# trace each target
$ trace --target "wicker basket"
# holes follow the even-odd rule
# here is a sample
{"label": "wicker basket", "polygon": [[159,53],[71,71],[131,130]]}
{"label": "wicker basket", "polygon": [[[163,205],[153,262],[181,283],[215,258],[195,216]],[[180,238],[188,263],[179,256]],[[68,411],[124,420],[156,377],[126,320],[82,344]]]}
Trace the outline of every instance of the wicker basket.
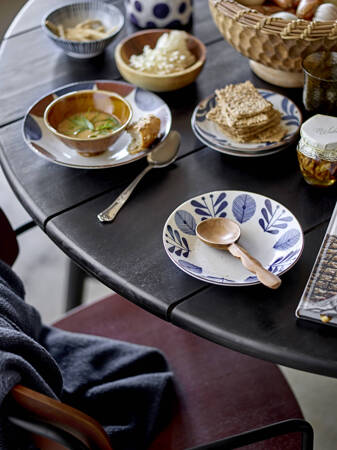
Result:
{"label": "wicker basket", "polygon": [[337,50],[337,21],[313,22],[299,19],[291,21],[264,15],[233,0],[208,0],[214,22],[225,39],[238,51],[251,60],[251,67],[256,74],[267,81],[280,86],[291,87],[296,87],[303,85],[302,60],[306,55],[319,50]]}

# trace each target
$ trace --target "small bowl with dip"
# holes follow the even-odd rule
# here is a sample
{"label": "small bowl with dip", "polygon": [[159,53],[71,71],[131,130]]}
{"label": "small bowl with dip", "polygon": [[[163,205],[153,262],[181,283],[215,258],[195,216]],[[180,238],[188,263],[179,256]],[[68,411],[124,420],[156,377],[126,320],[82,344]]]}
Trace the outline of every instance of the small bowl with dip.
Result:
{"label": "small bowl with dip", "polygon": [[186,86],[193,82],[199,75],[206,61],[206,49],[203,43],[199,39],[192,35],[183,31],[164,29],[152,29],[134,33],[123,40],[118,44],[115,50],[115,58],[116,64],[120,72],[124,79],[136,85],[148,90],[156,92],[162,92],[176,90]]}
{"label": "small bowl with dip", "polygon": [[82,90],[84,91],[71,92],[57,98],[49,104],[44,113],[44,121],[47,127],[54,135],[68,146],[74,149],[83,156],[94,156],[103,153],[109,146],[115,142],[120,135],[128,126],[132,118],[132,109],[129,103],[123,98],[115,93],[98,90]]}
{"label": "small bowl with dip", "polygon": [[42,19],[42,28],[47,36],[52,40],[54,44],[63,50],[68,56],[79,59],[86,59],[94,57],[102,53],[109,44],[111,44],[124,25],[124,17],[121,11],[117,7],[101,1],[83,1],[59,7],[48,12]]}

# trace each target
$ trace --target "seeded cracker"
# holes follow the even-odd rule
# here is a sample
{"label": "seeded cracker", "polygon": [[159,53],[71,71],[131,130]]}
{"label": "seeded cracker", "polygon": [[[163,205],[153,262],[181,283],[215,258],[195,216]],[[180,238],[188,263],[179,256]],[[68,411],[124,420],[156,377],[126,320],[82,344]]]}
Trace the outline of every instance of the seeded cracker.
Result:
{"label": "seeded cracker", "polygon": [[[226,127],[231,127],[233,134],[251,134],[252,132],[256,132],[270,126],[276,122],[278,123],[280,120],[280,115],[279,111],[273,110],[269,116],[263,113],[258,115],[259,116],[255,121],[255,117],[244,119],[240,119],[240,126],[231,126],[228,120],[226,115],[223,114],[223,110],[217,105],[207,114],[207,118],[216,122],[221,126]],[[261,119],[260,116],[264,116]]]}
{"label": "seeded cracker", "polygon": [[233,85],[229,85],[220,90],[216,90],[216,105],[208,112],[206,117],[219,125],[227,135],[237,142],[246,143],[278,142],[286,135],[286,130],[281,121],[281,113],[274,108],[272,104],[263,98],[249,80],[244,83]]}
{"label": "seeded cracker", "polygon": [[250,81],[245,81],[247,82],[234,85],[227,85],[224,89],[216,90],[217,101],[220,105],[224,104],[226,112],[231,120],[235,121],[236,120],[251,117],[261,113],[271,111],[272,107],[271,103],[263,98]]}

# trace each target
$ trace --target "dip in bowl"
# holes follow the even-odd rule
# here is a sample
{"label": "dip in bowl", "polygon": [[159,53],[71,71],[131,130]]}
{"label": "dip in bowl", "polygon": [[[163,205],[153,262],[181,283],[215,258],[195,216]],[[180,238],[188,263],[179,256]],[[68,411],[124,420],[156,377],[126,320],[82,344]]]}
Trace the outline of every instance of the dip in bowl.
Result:
{"label": "dip in bowl", "polygon": [[113,144],[130,123],[132,116],[132,110],[130,104],[118,94],[110,92],[97,90],[84,90],[66,94],[56,99],[47,106],[44,115],[44,120],[47,127],[53,134],[68,146],[74,149],[83,156],[94,156],[103,153],[112,144]]}

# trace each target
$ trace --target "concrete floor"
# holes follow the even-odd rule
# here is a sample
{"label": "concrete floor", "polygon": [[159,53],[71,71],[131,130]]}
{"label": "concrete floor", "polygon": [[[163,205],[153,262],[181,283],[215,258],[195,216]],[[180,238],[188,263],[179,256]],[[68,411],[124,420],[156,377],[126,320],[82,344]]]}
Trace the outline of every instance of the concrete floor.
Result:
{"label": "concrete floor", "polygon": [[[26,289],[26,300],[40,311],[43,319],[46,323],[51,323],[64,313],[64,299],[67,265],[67,258],[39,228],[35,227],[22,235],[19,239],[21,251],[14,268],[24,281]],[[336,408],[337,402],[337,380],[282,367],[280,367],[291,386],[302,408],[305,418],[312,424],[315,434],[315,450],[336,450],[337,446]],[[14,228],[31,219],[16,198],[8,184],[2,172],[0,170],[0,206],[6,213]],[[0,38],[20,7],[24,4],[26,0],[0,0]],[[101,298],[111,291],[97,281],[89,278],[85,285],[84,302],[92,301]]]}

